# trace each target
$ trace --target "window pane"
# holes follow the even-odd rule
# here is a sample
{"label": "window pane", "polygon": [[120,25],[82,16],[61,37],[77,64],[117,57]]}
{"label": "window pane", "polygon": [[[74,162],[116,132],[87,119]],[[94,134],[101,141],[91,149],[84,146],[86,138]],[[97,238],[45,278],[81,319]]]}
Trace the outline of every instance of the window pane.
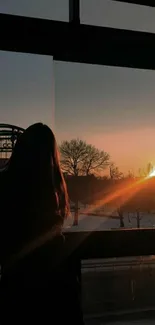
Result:
{"label": "window pane", "polygon": [[[75,209],[79,208],[79,226],[71,228],[75,231],[113,229],[121,227],[129,228],[142,227],[153,227],[155,223],[154,205],[155,177],[146,178],[150,175],[154,177],[155,151],[154,145],[155,131],[154,127],[155,119],[154,103],[155,99],[155,71],[150,71],[113,67],[104,67],[78,64],[55,62],[56,112],[56,130],[59,143],[65,140],[79,139],[110,155],[108,160],[104,154],[105,162],[100,160],[103,170],[98,163],[98,158],[92,165],[90,155],[87,160],[82,154],[76,161],[73,156],[68,158],[62,165],[66,174],[72,206],[73,219],[76,215]],[[72,176],[79,175],[78,179]]]}
{"label": "window pane", "polygon": [[26,16],[33,17],[49,19],[67,21],[69,16],[68,11],[68,0],[16,0],[3,0],[1,1],[0,2],[0,13],[6,13],[10,14]]}
{"label": "window pane", "polygon": [[[36,122],[42,122],[47,124],[51,127],[53,127],[54,119],[54,98],[53,75],[53,61],[52,57],[8,52],[0,51],[0,85],[1,83],[0,92],[0,123],[9,124],[24,128]],[[3,153],[3,157],[8,155]]]}
{"label": "window pane", "polygon": [[154,18],[155,14],[155,8],[148,7],[144,6],[130,4],[117,2],[110,0],[81,0],[81,22],[87,24],[102,26],[113,27],[117,28],[135,30],[151,32],[155,32],[155,22]]}
{"label": "window pane", "polygon": [[94,324],[115,324],[119,325],[146,324],[154,324],[155,318],[154,308],[155,296],[154,275],[155,277],[154,266],[154,257],[132,257],[130,258],[126,258],[99,260],[90,260],[82,262],[82,283],[83,305],[83,309],[86,321],[86,324],[96,325]]}

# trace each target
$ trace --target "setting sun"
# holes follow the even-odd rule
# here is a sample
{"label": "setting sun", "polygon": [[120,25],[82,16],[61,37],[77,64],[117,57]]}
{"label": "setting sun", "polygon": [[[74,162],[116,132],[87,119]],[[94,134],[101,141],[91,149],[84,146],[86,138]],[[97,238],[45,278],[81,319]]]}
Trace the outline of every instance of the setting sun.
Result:
{"label": "setting sun", "polygon": [[151,177],[155,177],[155,167],[152,172],[148,175],[149,179]]}

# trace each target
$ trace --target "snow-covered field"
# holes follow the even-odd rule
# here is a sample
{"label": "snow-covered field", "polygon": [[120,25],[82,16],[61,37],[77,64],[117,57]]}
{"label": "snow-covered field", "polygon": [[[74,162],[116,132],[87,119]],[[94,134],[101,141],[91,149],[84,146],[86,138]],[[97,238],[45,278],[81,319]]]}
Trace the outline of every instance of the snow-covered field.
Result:
{"label": "snow-covered field", "polygon": [[[72,226],[73,222],[73,215],[69,217],[66,221],[64,227],[66,232],[67,231],[93,231],[110,230],[115,229],[119,229],[120,225],[120,222],[119,217],[112,218],[110,217],[103,217],[90,215],[88,216],[80,213],[79,218],[79,222],[78,226]],[[143,228],[151,228],[155,227],[155,215],[154,213],[148,214],[141,213],[140,227]],[[125,228],[136,228],[137,226],[137,221],[136,214],[131,213],[128,217],[128,214],[124,215],[124,222]]]}

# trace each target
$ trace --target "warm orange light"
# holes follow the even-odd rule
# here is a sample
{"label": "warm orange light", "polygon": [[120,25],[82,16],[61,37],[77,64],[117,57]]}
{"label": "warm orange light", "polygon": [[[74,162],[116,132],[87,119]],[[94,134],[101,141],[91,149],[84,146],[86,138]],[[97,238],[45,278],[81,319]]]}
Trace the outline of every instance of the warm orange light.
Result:
{"label": "warm orange light", "polygon": [[130,200],[142,187],[145,182],[148,178],[149,177],[145,177],[138,180],[133,183],[127,185],[122,187],[107,195],[101,200],[96,204],[95,208],[93,207],[90,208],[86,210],[86,211],[90,213],[93,212],[96,208],[100,208],[106,204],[108,204],[115,201],[116,200],[121,198],[121,203],[123,204]]}
{"label": "warm orange light", "polygon": [[148,178],[155,177],[155,167],[152,172],[148,175]]}

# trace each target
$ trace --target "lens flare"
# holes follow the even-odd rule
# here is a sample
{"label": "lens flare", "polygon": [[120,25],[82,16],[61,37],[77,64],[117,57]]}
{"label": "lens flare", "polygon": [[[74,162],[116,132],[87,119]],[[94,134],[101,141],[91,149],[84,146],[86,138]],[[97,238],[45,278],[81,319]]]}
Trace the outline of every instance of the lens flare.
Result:
{"label": "lens flare", "polygon": [[154,177],[155,177],[155,168],[153,168],[153,169],[149,175],[148,176],[149,178]]}

